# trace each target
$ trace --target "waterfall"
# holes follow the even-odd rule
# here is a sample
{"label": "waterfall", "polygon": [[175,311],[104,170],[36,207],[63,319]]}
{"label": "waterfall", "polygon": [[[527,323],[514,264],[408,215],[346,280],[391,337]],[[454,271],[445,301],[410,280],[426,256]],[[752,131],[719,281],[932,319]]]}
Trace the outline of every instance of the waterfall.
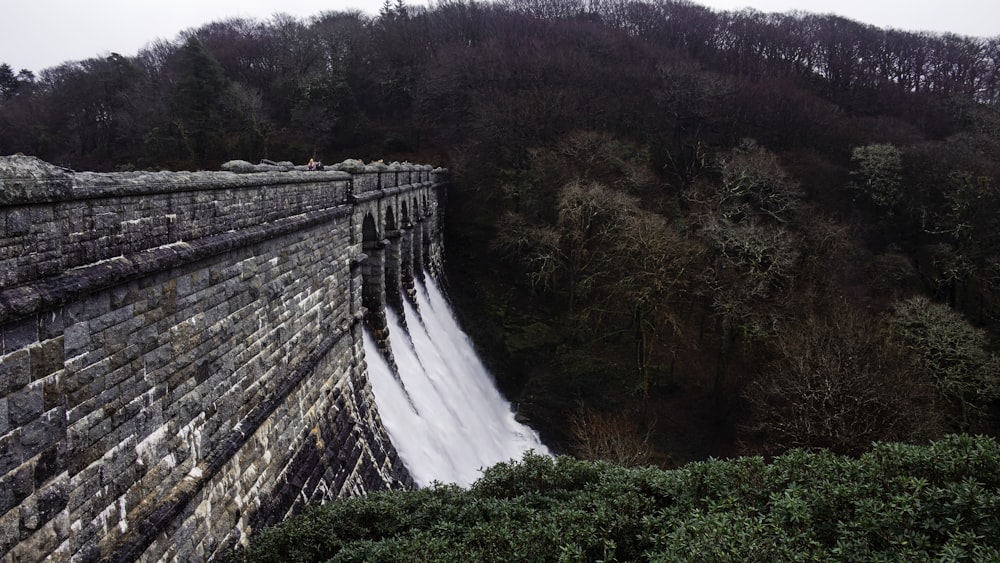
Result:
{"label": "waterfall", "polygon": [[417,300],[420,313],[404,298],[405,329],[396,311],[388,308],[387,313],[391,347],[399,372],[398,379],[377,349],[374,340],[366,331],[364,343],[369,375],[379,413],[393,443],[417,484],[424,487],[436,481],[467,486],[480,476],[480,470],[501,461],[520,458],[523,452],[532,449],[540,453],[549,453],[534,431],[516,421],[510,405],[497,390],[492,377],[477,355],[468,336],[461,330],[446,299],[434,280],[428,278],[427,284],[417,283]]}

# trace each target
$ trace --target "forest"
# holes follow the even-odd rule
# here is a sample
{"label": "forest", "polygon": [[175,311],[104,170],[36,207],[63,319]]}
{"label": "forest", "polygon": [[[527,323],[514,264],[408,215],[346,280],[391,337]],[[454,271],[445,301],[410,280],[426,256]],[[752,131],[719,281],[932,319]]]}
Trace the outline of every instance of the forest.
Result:
{"label": "forest", "polygon": [[445,238],[450,296],[508,398],[554,450],[584,459],[669,468],[712,456],[779,455],[792,448],[819,448],[857,456],[879,441],[926,443],[952,433],[997,435],[1000,430],[1000,128],[1000,40],[882,29],[831,15],[716,12],[685,0],[441,0],[428,8],[386,3],[377,17],[355,12],[323,12],[306,21],[287,16],[217,21],[150,44],[133,57],[112,54],[34,71],[0,64],[0,154],[25,153],[76,170],[215,169],[225,160],[407,160],[445,166],[451,171]]}

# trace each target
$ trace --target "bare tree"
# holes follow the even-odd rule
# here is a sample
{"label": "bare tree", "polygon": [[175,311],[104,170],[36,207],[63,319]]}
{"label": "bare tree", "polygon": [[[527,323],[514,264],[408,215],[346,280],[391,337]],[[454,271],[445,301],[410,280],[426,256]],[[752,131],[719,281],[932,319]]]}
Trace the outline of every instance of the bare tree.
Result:
{"label": "bare tree", "polygon": [[650,432],[643,432],[633,417],[621,412],[612,413],[598,412],[590,409],[580,408],[571,416],[570,425],[573,453],[579,458],[586,460],[602,460],[625,466],[643,466],[651,464],[653,448],[650,443]]}
{"label": "bare tree", "polygon": [[782,326],[775,343],[776,358],[762,375],[746,387],[744,397],[750,407],[751,421],[744,427],[775,450],[796,447],[823,447],[844,453],[855,453],[880,440],[919,440],[934,436],[941,431],[940,418],[934,404],[934,386],[924,375],[909,368],[901,350],[893,344],[885,327],[877,320],[845,303],[833,303],[823,312]]}

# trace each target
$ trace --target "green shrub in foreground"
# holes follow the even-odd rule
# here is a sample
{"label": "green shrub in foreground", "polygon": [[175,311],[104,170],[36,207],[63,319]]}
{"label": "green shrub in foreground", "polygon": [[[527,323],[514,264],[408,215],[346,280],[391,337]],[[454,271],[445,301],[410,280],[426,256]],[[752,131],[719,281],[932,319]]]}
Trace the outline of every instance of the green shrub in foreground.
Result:
{"label": "green shrub in foreground", "polygon": [[442,485],[418,491],[390,492],[329,503],[254,536],[250,546],[233,557],[242,561],[724,561],[850,560],[855,561],[1000,561],[1000,445],[989,437],[952,436],[928,446],[878,444],[858,460],[825,452],[791,451],[767,463],[760,457],[693,463],[677,470],[639,469],[528,454],[519,462],[501,463],[489,469],[469,490]]}

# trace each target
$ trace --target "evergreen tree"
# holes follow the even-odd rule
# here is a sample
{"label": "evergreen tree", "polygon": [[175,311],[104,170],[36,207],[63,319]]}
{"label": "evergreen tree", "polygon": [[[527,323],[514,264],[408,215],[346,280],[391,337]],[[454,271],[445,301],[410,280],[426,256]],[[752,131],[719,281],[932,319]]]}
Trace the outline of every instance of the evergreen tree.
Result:
{"label": "evergreen tree", "polygon": [[11,67],[6,63],[0,63],[0,98],[5,100],[11,98],[18,91],[19,82]]}
{"label": "evergreen tree", "polygon": [[172,96],[171,107],[174,125],[184,154],[196,165],[204,166],[210,156],[211,141],[220,138],[223,125],[222,99],[227,86],[227,80],[219,63],[204,47],[198,39],[191,36],[177,53],[176,62],[177,77]]}

